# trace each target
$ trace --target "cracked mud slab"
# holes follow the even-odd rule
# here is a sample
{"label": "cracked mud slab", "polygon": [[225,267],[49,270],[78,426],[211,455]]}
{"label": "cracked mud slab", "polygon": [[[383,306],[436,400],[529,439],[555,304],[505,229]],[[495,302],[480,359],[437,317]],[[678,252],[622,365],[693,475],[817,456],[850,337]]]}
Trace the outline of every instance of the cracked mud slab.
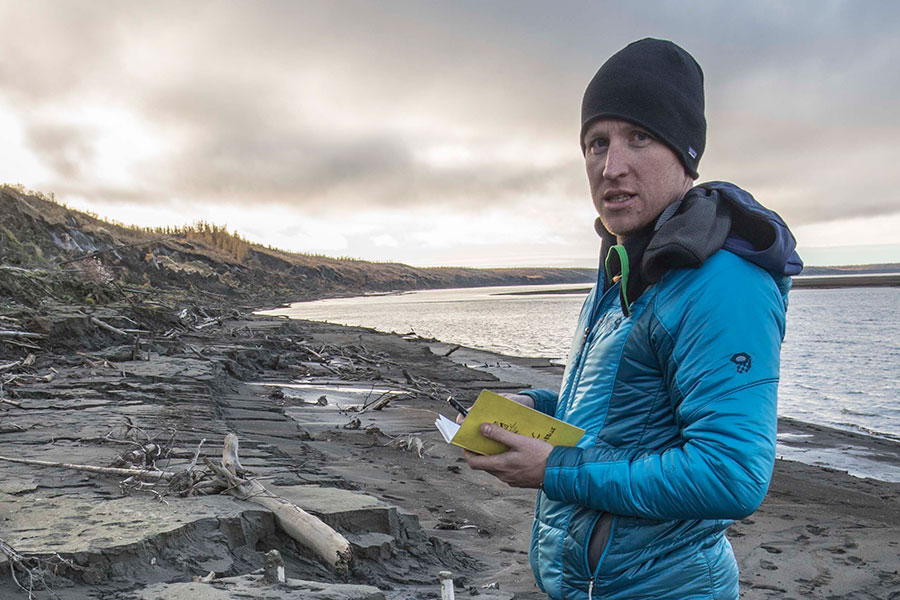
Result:
{"label": "cracked mud slab", "polygon": [[129,578],[139,571],[146,570],[150,578],[166,578],[182,572],[204,574],[211,570],[221,573],[231,572],[242,551],[252,549],[260,538],[275,533],[275,524],[270,514],[256,505],[221,496],[180,499],[167,504],[142,497],[113,498],[102,501],[90,498],[38,494],[24,497],[0,496],[0,510],[5,540],[20,553],[39,557],[64,556],[75,564],[68,574],[90,584]]}
{"label": "cracked mud slab", "polygon": [[214,514],[218,520],[238,522],[251,516],[258,519],[265,511],[256,505],[225,496],[214,496],[174,499],[168,502],[150,501],[144,497],[129,497],[109,499],[101,502],[93,499],[64,496],[49,497],[35,493],[35,497],[21,498],[0,495],[0,513],[3,517],[3,529],[6,540],[20,552],[32,554],[51,553],[69,554],[88,553],[111,553],[132,545],[144,543],[153,538],[174,534],[186,526],[194,526]]}

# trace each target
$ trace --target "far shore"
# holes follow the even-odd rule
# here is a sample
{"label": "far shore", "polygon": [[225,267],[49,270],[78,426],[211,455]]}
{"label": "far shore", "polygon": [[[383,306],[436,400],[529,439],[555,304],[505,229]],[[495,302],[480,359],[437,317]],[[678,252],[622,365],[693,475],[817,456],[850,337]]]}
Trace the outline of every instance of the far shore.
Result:
{"label": "far shore", "polygon": [[900,273],[890,273],[886,274],[831,275],[803,276],[793,277],[793,288],[815,288],[819,289],[853,287],[895,287],[900,286]]}
{"label": "far shore", "polygon": [[[792,288],[825,289],[856,287],[900,287],[900,273],[883,274],[833,275],[797,276],[792,278]],[[516,295],[520,296],[535,295],[554,295],[585,294],[590,292],[592,285],[583,287],[542,290],[531,290],[500,292],[493,294],[499,296]]]}

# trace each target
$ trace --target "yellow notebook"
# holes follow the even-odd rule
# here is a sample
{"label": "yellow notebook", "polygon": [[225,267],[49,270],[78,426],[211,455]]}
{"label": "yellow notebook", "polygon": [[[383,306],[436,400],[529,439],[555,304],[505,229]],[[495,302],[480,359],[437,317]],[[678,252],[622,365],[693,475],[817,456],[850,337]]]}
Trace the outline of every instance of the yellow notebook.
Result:
{"label": "yellow notebook", "polygon": [[480,454],[489,455],[503,453],[508,447],[496,441],[485,438],[480,432],[480,425],[485,422],[490,422],[514,433],[541,439],[555,446],[575,446],[584,434],[584,430],[549,416],[488,390],[483,390],[461,426],[440,415],[435,423],[445,439],[450,443]]}

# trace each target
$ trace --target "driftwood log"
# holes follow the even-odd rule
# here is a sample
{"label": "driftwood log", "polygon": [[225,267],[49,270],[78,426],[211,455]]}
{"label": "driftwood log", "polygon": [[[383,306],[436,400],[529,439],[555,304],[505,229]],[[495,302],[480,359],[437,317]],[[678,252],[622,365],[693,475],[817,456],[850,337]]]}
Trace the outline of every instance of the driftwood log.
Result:
{"label": "driftwood log", "polygon": [[[278,524],[286,534],[304,546],[312,550],[330,566],[337,571],[344,572],[348,570],[352,556],[350,545],[346,538],[319,519],[269,490],[256,480],[240,478],[224,466],[215,464],[208,459],[204,459],[205,465],[231,485],[228,492],[238,498],[258,504],[271,511],[275,516]],[[236,443],[237,437],[229,433],[223,452],[223,464],[241,464],[237,460]]]}
{"label": "driftwood log", "polygon": [[38,466],[62,468],[67,469],[100,474],[115,475],[134,477],[147,481],[153,481],[168,480],[175,476],[174,472],[133,468],[102,467],[89,465],[83,465],[54,462],[30,459],[23,459],[0,456],[1,461]]}

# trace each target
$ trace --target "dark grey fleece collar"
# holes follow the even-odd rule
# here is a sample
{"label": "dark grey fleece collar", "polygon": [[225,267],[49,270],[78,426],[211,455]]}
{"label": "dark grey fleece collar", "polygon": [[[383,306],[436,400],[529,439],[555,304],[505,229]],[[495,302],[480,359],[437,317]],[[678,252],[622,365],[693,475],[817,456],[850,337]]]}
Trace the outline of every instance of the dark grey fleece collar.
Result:
{"label": "dark grey fleece collar", "polygon": [[679,268],[697,268],[715,252],[722,248],[731,228],[731,210],[727,203],[721,202],[714,196],[704,194],[688,193],[684,198],[667,208],[656,222],[655,232],[644,251],[641,263],[641,276],[650,284],[660,280],[666,271]]}

